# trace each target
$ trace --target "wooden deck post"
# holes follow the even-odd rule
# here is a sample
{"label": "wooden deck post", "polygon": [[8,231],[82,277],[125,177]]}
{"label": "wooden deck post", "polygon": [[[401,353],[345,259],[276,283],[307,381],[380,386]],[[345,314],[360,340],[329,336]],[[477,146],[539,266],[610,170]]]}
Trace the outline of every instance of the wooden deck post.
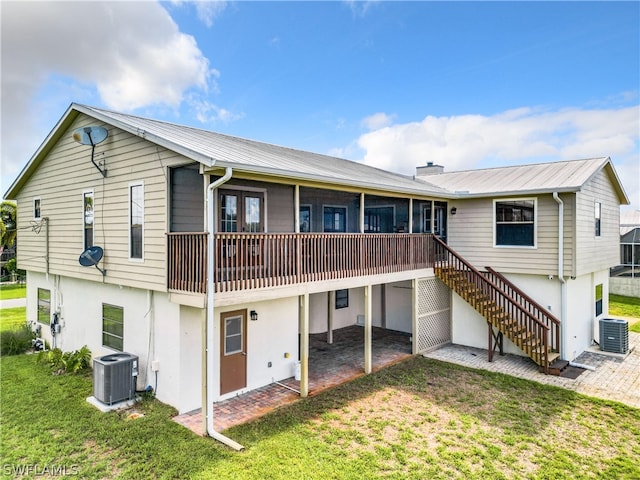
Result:
{"label": "wooden deck post", "polygon": [[309,393],[309,380],[308,376],[309,370],[309,293],[299,296],[300,310],[299,318],[300,320],[300,356],[301,368],[300,391],[301,397],[307,397]]}
{"label": "wooden deck post", "polygon": [[363,288],[365,288],[365,307],[364,344],[364,369],[366,374],[372,373],[372,298],[372,285],[368,285]]}

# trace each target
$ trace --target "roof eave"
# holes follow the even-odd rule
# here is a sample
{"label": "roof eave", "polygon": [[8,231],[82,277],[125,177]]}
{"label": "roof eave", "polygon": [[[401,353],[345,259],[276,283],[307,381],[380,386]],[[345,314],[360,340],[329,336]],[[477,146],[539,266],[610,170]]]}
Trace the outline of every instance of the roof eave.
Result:
{"label": "roof eave", "polygon": [[14,199],[19,191],[36,169],[41,161],[51,149],[59,139],[68,126],[77,118],[78,114],[74,104],[71,104],[32,156],[5,193],[3,198],[8,199]]}
{"label": "roof eave", "polygon": [[106,115],[102,114],[101,112],[85,106],[77,104],[73,106],[79,111],[129,133],[136,136],[150,141],[193,160],[203,164],[208,167],[212,167],[216,163],[216,159],[210,157],[202,154],[196,151],[177,144],[176,143],[151,133],[145,130],[139,129]]}

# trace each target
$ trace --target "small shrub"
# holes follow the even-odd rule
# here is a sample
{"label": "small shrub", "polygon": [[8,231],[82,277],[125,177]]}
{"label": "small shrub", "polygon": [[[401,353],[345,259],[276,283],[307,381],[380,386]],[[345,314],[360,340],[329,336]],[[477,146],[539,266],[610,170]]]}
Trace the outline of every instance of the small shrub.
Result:
{"label": "small shrub", "polygon": [[73,373],[78,373],[90,368],[92,355],[86,344],[81,349],[71,352],[63,352],[58,348],[47,351],[43,351],[38,354],[38,361],[42,363],[47,363],[52,370],[54,374]]}
{"label": "small shrub", "polygon": [[14,330],[7,330],[2,333],[0,339],[0,354],[4,356],[7,355],[16,355],[24,353],[32,347],[32,339],[35,338],[33,333],[29,327],[25,324]]}

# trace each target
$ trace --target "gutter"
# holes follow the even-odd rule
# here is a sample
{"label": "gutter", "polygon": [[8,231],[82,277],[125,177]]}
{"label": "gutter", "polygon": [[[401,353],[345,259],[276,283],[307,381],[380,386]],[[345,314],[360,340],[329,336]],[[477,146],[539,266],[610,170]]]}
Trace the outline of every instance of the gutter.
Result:
{"label": "gutter", "polygon": [[560,358],[567,360],[567,346],[566,329],[567,307],[566,303],[567,295],[567,285],[564,276],[564,203],[560,198],[557,191],[553,191],[553,198],[558,204],[558,278],[561,283],[561,309],[560,318],[561,322],[560,337],[561,335],[560,344],[561,345]]}
{"label": "gutter", "polygon": [[222,434],[214,430],[213,417],[213,396],[214,374],[212,366],[214,362],[214,290],[213,286],[214,270],[214,236],[215,232],[214,221],[215,213],[214,190],[228,181],[231,177],[233,172],[231,167],[227,167],[224,176],[212,183],[207,188],[207,230],[208,234],[207,257],[207,309],[205,326],[206,346],[206,359],[205,363],[206,377],[206,384],[205,405],[202,412],[206,412],[206,429],[209,436],[238,451],[244,450],[243,446]]}

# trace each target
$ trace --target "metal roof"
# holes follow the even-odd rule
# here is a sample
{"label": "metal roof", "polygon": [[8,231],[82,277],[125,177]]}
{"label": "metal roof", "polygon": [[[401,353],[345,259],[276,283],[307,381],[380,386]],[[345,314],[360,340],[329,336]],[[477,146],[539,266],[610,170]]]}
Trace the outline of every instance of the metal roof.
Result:
{"label": "metal roof", "polygon": [[416,182],[413,178],[368,166],[357,162],[329,156],[270,144],[181,125],[124,114],[82,105],[73,104],[73,107],[84,113],[178,152],[207,166],[231,167],[237,170],[328,183],[361,187],[399,193],[451,197],[450,192],[433,185]]}
{"label": "metal roof", "polygon": [[629,204],[628,199],[608,157],[523,165],[444,173],[426,176],[415,177],[420,180],[427,179],[429,183],[433,184],[457,194],[462,197],[474,197],[503,196],[517,194],[534,194],[558,192],[577,192],[601,169],[606,168],[612,177],[612,182],[622,203]]}
{"label": "metal roof", "polygon": [[624,235],[631,231],[636,229],[640,230],[640,210],[634,210],[630,209],[621,212],[620,219],[620,236]]}
{"label": "metal roof", "polygon": [[414,178],[390,172],[345,159],[284,147],[209,131],[72,103],[5,194],[5,198],[13,198],[80,113],[84,114],[174,151],[202,164],[206,167],[231,167],[236,171],[283,177],[302,181],[360,188],[387,193],[447,198],[481,197],[579,191],[585,183],[603,168],[607,169],[621,204],[630,204],[609,158],[601,158],[445,173]]}

